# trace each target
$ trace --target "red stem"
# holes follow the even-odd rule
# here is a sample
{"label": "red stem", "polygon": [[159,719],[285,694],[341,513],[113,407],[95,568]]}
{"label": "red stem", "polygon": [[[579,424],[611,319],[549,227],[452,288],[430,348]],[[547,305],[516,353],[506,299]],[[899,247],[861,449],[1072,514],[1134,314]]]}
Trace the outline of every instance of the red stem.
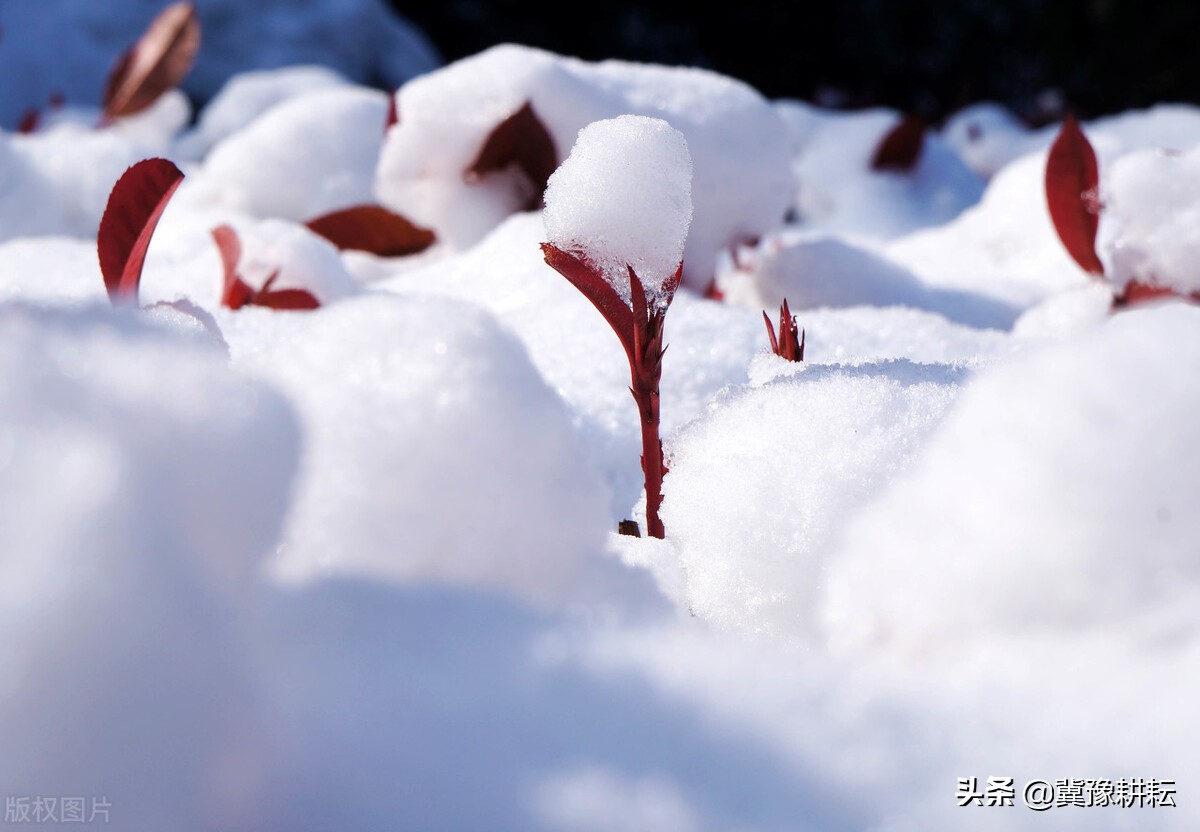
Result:
{"label": "red stem", "polygon": [[653,389],[630,388],[639,409],[642,446],[641,462],[644,475],[646,494],[646,520],[648,536],[660,539],[665,539],[665,528],[658,513],[662,502],[662,484],[665,468],[660,431],[659,404],[659,393],[656,383]]}

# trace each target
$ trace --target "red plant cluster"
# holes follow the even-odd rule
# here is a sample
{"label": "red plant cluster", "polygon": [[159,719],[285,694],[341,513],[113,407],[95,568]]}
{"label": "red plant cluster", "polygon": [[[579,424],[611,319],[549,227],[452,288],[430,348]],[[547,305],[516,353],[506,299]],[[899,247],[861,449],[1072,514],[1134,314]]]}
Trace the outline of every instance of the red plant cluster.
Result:
{"label": "red plant cluster", "polygon": [[660,385],[663,353],[663,327],[666,310],[682,278],[682,262],[664,287],[662,303],[649,306],[644,286],[632,267],[628,267],[631,302],[628,306],[599,270],[584,257],[565,251],[549,243],[542,243],[542,249],[546,262],[580,291],[599,311],[616,334],[626,353],[631,372],[630,391],[639,410],[642,445],[641,461],[644,475],[647,505],[646,512],[647,533],[653,538],[665,538],[665,530],[659,515],[662,498],[661,488],[666,469],[660,435]]}
{"label": "red plant cluster", "polygon": [[771,319],[764,309],[763,316],[769,337],[772,353],[789,361],[800,362],[804,361],[805,339],[805,332],[797,328],[796,317],[791,314],[786,297],[781,305],[779,323],[779,334],[777,338]]}
{"label": "red plant cluster", "polygon": [[248,305],[253,305],[282,310],[309,310],[318,308],[320,304],[312,294],[303,289],[289,289],[275,290],[271,288],[279,275],[278,269],[265,281],[261,289],[255,290],[242,279],[238,271],[242,251],[239,237],[234,229],[225,224],[212,230],[211,234],[220,251],[224,272],[224,286],[220,303],[233,311]]}

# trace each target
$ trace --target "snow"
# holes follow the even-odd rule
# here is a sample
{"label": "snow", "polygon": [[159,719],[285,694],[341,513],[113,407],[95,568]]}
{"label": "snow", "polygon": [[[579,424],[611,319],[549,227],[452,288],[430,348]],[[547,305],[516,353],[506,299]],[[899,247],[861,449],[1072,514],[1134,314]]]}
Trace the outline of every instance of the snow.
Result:
{"label": "snow", "polygon": [[217,143],[204,161],[204,182],[213,202],[256,217],[284,218],[303,222],[344,207],[373,202],[371,187],[374,166],[382,144],[387,105],[384,93],[347,87],[334,87],[298,95],[273,107],[246,126]]}
{"label": "snow", "polygon": [[[1174,778],[1178,809],[1051,809],[1047,829],[1195,829],[1197,671],[1200,311],[1182,299],[1112,311],[1112,286],[1081,273],[1053,234],[1042,193],[1045,151],[1057,127],[1029,131],[996,107],[973,107],[930,134],[915,171],[871,172],[868,159],[896,113],[832,113],[792,102],[769,103],[741,83],[706,72],[610,62],[591,64],[519,47],[497,48],[406,84],[397,97],[401,122],[383,135],[387,96],[356,84],[390,33],[364,2],[229,8],[204,2],[209,44],[261,42],[201,60],[248,70],[320,39],[326,57],[364,35],[352,60],[236,75],[189,128],[190,105],[176,92],[137,117],[97,130],[95,100],[74,96],[32,135],[0,134],[0,795],[108,797],[113,829],[757,830],[1028,830],[1019,788],[1032,778]],[[1136,275],[1195,290],[1194,187],[1200,109],[1161,105],[1084,124],[1099,153],[1105,205],[1098,248],[1116,283]],[[667,315],[660,405],[665,450],[664,541],[615,534],[617,521],[640,517],[639,419],[621,346],[594,307],[541,257],[547,238],[663,276],[683,258],[690,275]],[[54,13],[4,5],[5,108],[38,102],[73,72],[93,87],[151,8],[137,0],[112,8],[55,0]],[[111,185],[129,164],[153,154],[174,158],[188,177],[163,215],[146,258],[139,309],[111,309],[99,271],[94,234]],[[341,253],[301,225],[313,214],[376,198],[436,227],[443,241],[418,257]],[[488,132],[529,101],[560,156],[544,210],[526,211],[517,170],[463,179]],[[225,223],[238,231],[245,280],[311,290],[323,303],[311,312],[221,308],[222,265],[210,231]],[[770,355],[763,320],[786,298],[806,333],[806,363]],[[1014,808],[957,808],[958,777],[1014,776]],[[702,296],[714,274],[724,302]]]}
{"label": "snow", "polygon": [[[914,473],[855,524],[844,551],[835,556],[828,576],[829,600],[824,613],[831,638],[840,643],[939,651],[981,633],[1014,636],[1024,632],[1082,631],[1137,615],[1155,616],[1194,597],[1196,523],[1194,496],[1200,494],[1193,422],[1199,395],[1190,380],[1200,368],[1200,316],[1195,308],[1174,304],[1121,315],[1074,342],[1031,353],[984,373],[970,386]],[[948,511],[948,495],[971,495]]]}
{"label": "snow", "polygon": [[214,145],[250,124],[276,106],[296,97],[321,90],[349,86],[349,82],[336,72],[323,66],[299,66],[240,73],[230,78],[201,112],[196,127],[181,137],[175,150],[178,156],[191,160],[203,159]]}
{"label": "snow", "polygon": [[1200,291],[1200,274],[1194,266],[1200,253],[1200,235],[1195,230],[1200,222],[1200,201],[1196,196],[1200,182],[1200,149],[1194,148],[1183,154],[1158,151],[1142,151],[1123,156],[1112,165],[1102,185],[1106,205],[1102,221],[1112,226],[1105,247],[1111,264],[1110,279],[1118,291],[1132,280],[1175,289],[1184,293]]}
{"label": "snow", "polygon": [[984,185],[934,133],[926,132],[921,154],[913,170],[905,173],[872,170],[870,164],[879,143],[899,121],[898,115],[887,110],[871,110],[854,113],[831,113],[796,101],[777,102],[776,109],[787,125],[792,149],[793,193],[792,210],[807,228],[833,233],[848,233],[875,241],[886,241],[926,227],[944,224],[979,200]]}
{"label": "snow", "polygon": [[687,576],[687,604],[693,613],[726,627],[791,639],[807,637],[813,629],[812,598],[825,563],[821,551],[837,528],[837,521],[904,471],[954,398],[967,373],[952,365],[919,365],[905,360],[823,365],[793,365],[771,354],[758,360],[793,369],[757,386],[729,389],[710,403],[703,414],[672,437],[667,446],[669,473],[664,484],[663,518]]}
{"label": "snow", "polygon": [[400,123],[389,131],[376,177],[375,190],[382,204],[437,232],[451,247],[462,250],[477,243],[504,218],[521,209],[529,197],[529,181],[504,170],[468,182],[463,179],[492,129],[528,103],[549,133],[561,161],[582,128],[595,121],[625,114],[662,118],[685,136],[692,158],[694,215],[684,259],[686,283],[703,289],[711,280],[718,252],[736,242],[761,235],[781,223],[787,207],[789,183],[786,137],[782,121],[760,94],[738,81],[706,71],[609,61],[592,64],[524,47],[505,44],[406,83],[396,94]]}
{"label": "snow", "polygon": [[551,177],[546,191],[544,220],[549,242],[565,251],[582,253],[626,299],[630,291],[628,269],[633,268],[649,296],[662,299],[683,258],[684,245],[692,218],[692,163],[685,137],[663,120],[636,116],[623,116],[615,119],[598,121],[582,129],[568,157]]}
{"label": "snow", "polygon": [[899,306],[939,313],[949,320],[981,328],[1011,328],[1017,316],[1017,307],[977,292],[928,285],[897,262],[850,241],[818,232],[790,231],[765,238],[757,247],[741,247],[726,270],[718,272],[717,285],[728,300],[753,308],[778,308],[786,298],[792,310],[865,306]]}

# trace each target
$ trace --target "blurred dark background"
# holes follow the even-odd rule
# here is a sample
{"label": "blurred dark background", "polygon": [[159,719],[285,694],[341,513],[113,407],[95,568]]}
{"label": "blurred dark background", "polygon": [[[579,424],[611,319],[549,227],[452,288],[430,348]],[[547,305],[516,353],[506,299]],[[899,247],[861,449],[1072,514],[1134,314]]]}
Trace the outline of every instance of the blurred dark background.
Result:
{"label": "blurred dark background", "polygon": [[592,60],[609,57],[706,67],[743,79],[768,96],[798,98],[847,107],[886,105],[937,120],[973,100],[999,100],[1034,124],[1055,118],[1065,106],[1085,118],[1166,101],[1200,101],[1200,0],[829,0],[818,5],[795,2],[727,2],[708,7],[676,2],[529,3],[512,0],[449,0],[423,3],[391,0],[395,7],[423,29],[449,61],[510,40]]}

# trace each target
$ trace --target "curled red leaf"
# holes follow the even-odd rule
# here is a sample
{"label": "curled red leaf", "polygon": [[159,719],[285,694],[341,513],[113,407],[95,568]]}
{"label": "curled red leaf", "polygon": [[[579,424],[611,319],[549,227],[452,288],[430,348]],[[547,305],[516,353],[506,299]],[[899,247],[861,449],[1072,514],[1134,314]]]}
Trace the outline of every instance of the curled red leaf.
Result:
{"label": "curled red leaf", "polygon": [[633,341],[634,321],[633,312],[613,287],[596,268],[581,256],[565,251],[550,243],[543,243],[541,247],[544,255],[545,262],[562,275],[594,305],[617,335],[631,361],[635,354]]}
{"label": "curled red leaf", "polygon": [[113,303],[128,299],[136,302],[146,253],[156,226],[170,199],[184,178],[182,172],[170,161],[158,157],[139,162],[128,169],[112,188],[97,234],[98,257],[107,292]]}
{"label": "curled red leaf", "polygon": [[163,94],[177,87],[191,70],[200,46],[200,25],[191,2],[177,2],[167,7],[153,20],[139,40],[116,61],[109,75],[103,100],[105,121],[138,113],[150,107]]}
{"label": "curled red leaf", "polygon": [[437,240],[434,232],[416,225],[403,216],[376,205],[361,205],[330,213],[309,221],[307,227],[333,244],[340,250],[353,250],[364,251],[381,256],[390,257],[417,253],[426,249]]}
{"label": "curled red leaf", "polygon": [[923,150],[926,124],[920,117],[910,115],[905,117],[883,137],[877,146],[871,161],[871,169],[878,171],[907,172],[913,170],[919,160]]}
{"label": "curled red leaf", "polygon": [[532,211],[540,205],[549,178],[558,165],[557,152],[551,135],[529,102],[495,127],[487,137],[477,157],[463,174],[467,181],[474,181],[487,173],[514,168],[525,176],[531,187],[531,193],[525,208]]}
{"label": "curled red leaf", "polygon": [[1099,221],[1099,206],[1097,198],[1099,183],[1098,163],[1094,149],[1083,133],[1074,117],[1068,116],[1049,151],[1045,173],[1045,191],[1050,215],[1056,231],[1066,250],[1081,268],[1093,275],[1103,276],[1104,268],[1095,251],[1095,244]]}

